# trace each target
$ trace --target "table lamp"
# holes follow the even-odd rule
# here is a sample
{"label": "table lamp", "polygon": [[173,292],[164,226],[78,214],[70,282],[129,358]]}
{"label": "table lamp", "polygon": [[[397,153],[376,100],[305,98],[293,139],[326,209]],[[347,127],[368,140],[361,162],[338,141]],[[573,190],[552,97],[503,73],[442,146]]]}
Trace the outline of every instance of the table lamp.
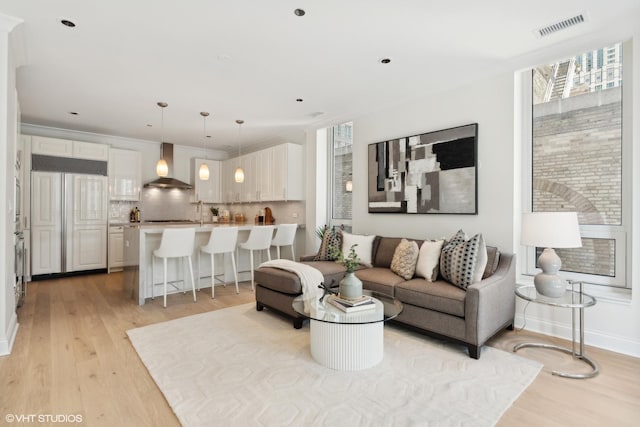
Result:
{"label": "table lamp", "polygon": [[566,289],[566,281],[557,274],[561,267],[561,260],[553,248],[576,248],[582,246],[579,226],[576,212],[536,212],[532,213],[524,213],[522,219],[521,244],[527,246],[541,247],[545,248],[538,259],[538,265],[543,270],[534,277],[535,291],[544,296],[557,298],[562,296]]}

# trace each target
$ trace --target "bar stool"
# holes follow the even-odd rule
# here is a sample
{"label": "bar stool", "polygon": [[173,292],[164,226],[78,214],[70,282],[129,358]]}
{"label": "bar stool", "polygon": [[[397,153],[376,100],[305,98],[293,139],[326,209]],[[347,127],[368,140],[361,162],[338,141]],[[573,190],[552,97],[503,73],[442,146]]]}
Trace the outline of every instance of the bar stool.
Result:
{"label": "bar stool", "polygon": [[[153,251],[152,262],[152,300],[154,297],[154,285],[153,280],[155,276],[154,272],[155,268],[155,258],[163,258],[164,296],[163,305],[166,309],[167,287],[167,258],[187,258],[190,275],[191,279],[194,302],[196,302],[195,285],[191,257],[194,248],[195,238],[195,228],[167,228],[163,230],[159,248]],[[176,282],[169,282],[174,288],[179,289],[173,284]],[[186,290],[182,290],[186,295]]]}
{"label": "bar stool", "polygon": [[268,259],[271,260],[269,249],[270,248],[273,235],[274,226],[270,225],[271,226],[254,226],[251,230],[248,238],[246,242],[240,243],[239,248],[250,251],[250,262],[251,282],[252,290],[255,290],[254,279],[254,263],[253,250],[266,250]]}
{"label": "bar stool", "polygon": [[298,226],[297,224],[282,224],[278,226],[275,236],[271,242],[271,246],[275,246],[277,250],[277,259],[280,259],[280,247],[285,246],[291,246],[291,250],[292,260],[295,261],[294,244],[296,231]]}
{"label": "bar stool", "polygon": [[[205,253],[210,255],[211,267],[211,293],[213,299],[216,276],[215,271],[215,255],[229,253],[231,254],[232,265],[235,279],[236,293],[239,293],[235,253],[238,234],[238,227],[216,227],[212,229],[207,245],[199,247],[197,264],[198,266],[198,291],[200,288],[200,280],[202,276],[200,276],[200,251]],[[219,279],[226,287],[226,284],[223,280]]]}

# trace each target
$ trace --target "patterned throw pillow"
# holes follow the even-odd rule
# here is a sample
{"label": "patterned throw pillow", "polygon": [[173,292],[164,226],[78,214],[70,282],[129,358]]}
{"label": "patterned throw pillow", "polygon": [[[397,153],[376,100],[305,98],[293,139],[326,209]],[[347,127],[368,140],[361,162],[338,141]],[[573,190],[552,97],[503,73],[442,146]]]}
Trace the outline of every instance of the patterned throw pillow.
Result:
{"label": "patterned throw pillow", "polygon": [[322,241],[319,250],[317,254],[314,258],[314,261],[335,261],[336,257],[333,248],[340,249],[342,246],[342,230],[334,227],[325,227]]}
{"label": "patterned throw pillow", "polygon": [[396,247],[390,268],[394,272],[406,280],[410,280],[413,276],[415,272],[417,260],[418,260],[419,250],[417,243],[414,241],[410,241],[406,239],[402,239],[400,243]]}
{"label": "patterned throw pillow", "polygon": [[478,234],[468,240],[461,229],[446,243],[442,249],[440,260],[440,268],[442,277],[452,284],[466,290],[469,285],[481,280],[487,261],[487,255],[486,246],[482,234]]}

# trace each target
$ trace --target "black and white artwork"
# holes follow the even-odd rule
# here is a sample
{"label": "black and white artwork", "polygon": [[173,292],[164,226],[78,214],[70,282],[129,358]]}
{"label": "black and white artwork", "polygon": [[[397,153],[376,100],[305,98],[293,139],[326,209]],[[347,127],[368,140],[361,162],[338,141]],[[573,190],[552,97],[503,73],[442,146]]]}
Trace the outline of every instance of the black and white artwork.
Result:
{"label": "black and white artwork", "polygon": [[477,214],[477,123],[463,126],[371,144],[368,146],[369,186],[368,208],[370,213]]}

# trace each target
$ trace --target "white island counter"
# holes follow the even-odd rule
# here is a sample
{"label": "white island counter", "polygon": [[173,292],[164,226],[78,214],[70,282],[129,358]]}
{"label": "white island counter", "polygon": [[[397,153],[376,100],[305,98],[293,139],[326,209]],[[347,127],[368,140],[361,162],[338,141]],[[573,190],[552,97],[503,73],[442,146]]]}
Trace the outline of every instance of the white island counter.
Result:
{"label": "white island counter", "polygon": [[[224,227],[237,226],[239,230],[238,242],[245,242],[252,228],[265,226],[251,223],[227,224],[218,223],[205,225],[187,223],[171,224],[145,224],[125,225],[124,232],[124,259],[123,288],[126,293],[140,305],[144,304],[146,298],[151,298],[152,292],[152,283],[161,284],[163,280],[161,263],[157,260],[155,275],[152,281],[152,252],[159,247],[162,231],[166,228],[196,228],[196,241],[192,257],[196,288],[198,287],[198,276],[210,276],[211,270],[208,258],[201,256],[200,266],[197,265],[197,254],[199,247],[207,243],[213,227]],[[190,290],[190,281],[188,271],[185,276],[182,260],[170,259],[168,263],[168,281],[182,280],[186,278],[184,285],[186,290]],[[224,254],[224,265],[225,281],[230,282],[234,279],[230,256]],[[241,250],[238,259],[238,271],[249,270],[249,254]],[[304,226],[300,224],[296,239],[296,252],[300,253],[297,248],[304,248]],[[200,280],[201,287],[210,287],[210,277]],[[239,274],[239,280],[249,280],[249,273]],[[155,295],[162,295],[162,286],[156,286]],[[291,256],[286,248],[282,254],[283,257]],[[172,287],[168,287],[171,292],[179,292]],[[223,271],[217,266],[216,273]],[[273,224],[276,230],[279,224]],[[218,258],[216,265],[220,262]]]}

